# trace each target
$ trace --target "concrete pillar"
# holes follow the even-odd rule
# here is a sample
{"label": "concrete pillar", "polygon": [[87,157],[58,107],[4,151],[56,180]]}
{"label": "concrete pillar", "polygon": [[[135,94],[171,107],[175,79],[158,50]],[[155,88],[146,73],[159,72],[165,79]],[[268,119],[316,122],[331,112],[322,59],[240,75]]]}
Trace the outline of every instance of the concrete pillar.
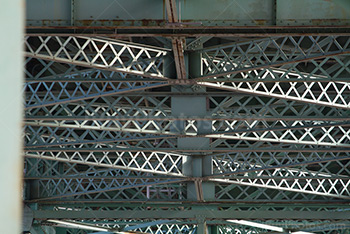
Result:
{"label": "concrete pillar", "polygon": [[1,233],[16,234],[21,233],[22,229],[22,217],[21,212],[22,206],[22,177],[23,173],[22,150],[22,139],[21,135],[22,125],[22,108],[23,66],[23,26],[25,5],[23,0],[0,0],[0,28],[1,32],[0,43],[0,49],[1,53],[0,60],[0,117],[1,121],[0,142],[0,157],[1,161],[0,180],[0,186],[1,190],[0,197],[0,205],[1,209],[0,216],[0,221]]}

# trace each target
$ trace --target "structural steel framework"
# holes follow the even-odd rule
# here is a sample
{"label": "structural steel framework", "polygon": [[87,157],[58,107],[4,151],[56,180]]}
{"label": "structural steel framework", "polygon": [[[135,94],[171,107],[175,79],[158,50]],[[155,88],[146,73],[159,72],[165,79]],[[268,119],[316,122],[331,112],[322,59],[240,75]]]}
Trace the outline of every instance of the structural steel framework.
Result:
{"label": "structural steel framework", "polygon": [[[262,22],[265,27],[256,27],[259,23],[255,18],[252,23],[236,20],[231,27],[227,18],[219,26],[211,27],[209,18],[197,27],[195,18],[186,20],[186,1],[165,0],[163,6],[165,14],[162,22],[152,21],[150,27],[142,26],[138,17],[132,26],[126,17],[124,24],[110,19],[103,23],[97,19],[85,27],[82,10],[97,6],[90,1],[85,2],[72,0],[68,5],[71,10],[71,18],[60,23],[55,19],[40,23],[30,18],[32,7],[28,1],[27,33],[24,39],[25,62],[24,109],[24,203],[31,221],[28,230],[32,233],[82,234],[91,233],[86,226],[119,232],[128,231],[154,233],[221,233],[249,234],[276,232],[295,233],[350,233],[350,34],[346,19],[338,18],[337,26],[284,28],[289,20],[282,17],[288,2],[273,1],[272,20]],[[349,10],[345,1],[326,3]],[[302,26],[303,17],[291,24]],[[122,7],[125,1],[109,1]],[[327,18],[327,10],[318,14]],[[331,24],[324,18],[320,23]],[[319,0],[308,0],[313,4]],[[52,1],[48,1],[48,10]]]}

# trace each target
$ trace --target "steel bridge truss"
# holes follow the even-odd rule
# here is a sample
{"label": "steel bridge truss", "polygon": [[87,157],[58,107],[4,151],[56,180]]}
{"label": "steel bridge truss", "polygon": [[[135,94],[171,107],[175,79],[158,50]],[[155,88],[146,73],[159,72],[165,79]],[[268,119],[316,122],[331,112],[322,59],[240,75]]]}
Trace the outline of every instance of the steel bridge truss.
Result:
{"label": "steel bridge truss", "polygon": [[[349,220],[350,174],[350,38],[345,36],[284,36],[253,39],[207,47],[202,44],[196,49],[185,45],[197,43],[201,38],[191,42],[181,38],[172,38],[171,48],[164,48],[99,37],[27,35],[25,39],[25,61],[24,112],[25,203],[32,208],[35,221],[33,229],[52,228],[47,219],[72,220],[99,226],[126,227],[130,221],[169,219],[169,223],[136,229],[148,233],[202,233],[206,228],[211,233],[264,233],[269,230],[231,224],[226,221],[231,218],[267,223],[290,229],[291,223],[281,223],[285,219],[295,220],[299,230],[314,232],[330,233],[330,226],[316,226]],[[172,13],[172,1],[167,1],[168,16],[175,24],[178,20]],[[68,228],[56,227],[57,233],[87,233]],[[345,233],[348,226],[343,222],[337,230]]]}

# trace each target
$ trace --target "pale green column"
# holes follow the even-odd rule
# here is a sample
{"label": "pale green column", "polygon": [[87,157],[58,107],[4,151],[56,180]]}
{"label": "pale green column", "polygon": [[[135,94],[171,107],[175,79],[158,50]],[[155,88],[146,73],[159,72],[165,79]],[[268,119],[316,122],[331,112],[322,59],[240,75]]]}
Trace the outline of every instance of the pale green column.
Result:
{"label": "pale green column", "polygon": [[0,133],[0,190],[0,205],[1,209],[0,216],[0,225],[1,233],[12,234],[19,234],[22,230],[22,217],[21,213],[22,205],[22,179],[23,173],[22,150],[22,139],[21,135],[22,123],[22,113],[23,59],[23,26],[25,6],[23,0],[0,0],[0,82],[0,124],[1,128]]}

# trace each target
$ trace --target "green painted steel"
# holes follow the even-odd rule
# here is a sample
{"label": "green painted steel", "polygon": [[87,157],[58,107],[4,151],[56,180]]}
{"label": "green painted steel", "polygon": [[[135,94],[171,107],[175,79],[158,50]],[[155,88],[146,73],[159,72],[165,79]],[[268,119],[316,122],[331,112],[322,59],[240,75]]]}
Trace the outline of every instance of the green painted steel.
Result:
{"label": "green painted steel", "polygon": [[25,39],[25,108],[24,137],[25,141],[24,200],[33,211],[35,228],[56,226],[57,233],[85,233],[85,231],[59,227],[56,219],[80,225],[85,224],[112,228],[116,231],[131,230],[133,225],[142,225],[136,231],[151,233],[216,233],[267,233],[266,229],[238,224],[247,221],[278,226],[285,232],[345,232],[349,229],[350,173],[350,33],[350,2],[341,0],[235,0],[179,0],[151,1],[33,0],[27,6],[27,35]]}
{"label": "green painted steel", "polygon": [[[181,0],[176,3],[179,13],[180,22],[187,26],[211,27],[220,26],[270,26],[274,25],[283,26],[309,26],[332,25],[350,25],[350,3],[345,0],[296,0],[292,1],[286,0],[222,0],[218,1],[206,0]],[[78,27],[103,26],[122,27],[145,26],[168,26],[165,1],[152,1],[152,3],[142,0],[132,0],[134,1],[122,0],[117,1],[111,0],[102,0],[98,1],[90,0],[64,0],[60,1],[54,0],[27,0],[27,26],[74,26]]]}

